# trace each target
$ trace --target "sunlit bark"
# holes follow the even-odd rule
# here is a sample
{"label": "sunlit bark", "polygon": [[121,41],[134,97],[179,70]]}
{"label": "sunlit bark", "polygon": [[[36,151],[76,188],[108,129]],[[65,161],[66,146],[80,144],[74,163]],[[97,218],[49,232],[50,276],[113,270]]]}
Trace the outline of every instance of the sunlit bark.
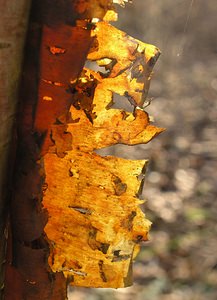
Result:
{"label": "sunlit bark", "polygon": [[[56,300],[66,299],[67,284],[82,286],[107,287],[123,287],[132,284],[131,265],[139,249],[139,242],[147,240],[150,223],[145,217],[139,206],[141,202],[137,197],[144,179],[146,160],[132,161],[115,158],[101,158],[93,150],[119,143],[131,145],[148,142],[164,129],[153,126],[143,106],[146,98],[153,67],[160,53],[159,48],[140,42],[108,24],[108,20],[116,20],[113,1],[122,5],[128,1],[95,0],[91,1],[69,0],[33,0],[31,9],[20,91],[16,126],[17,132],[17,147],[13,181],[12,199],[10,207],[10,227],[5,286],[5,300],[31,299]],[[124,101],[129,101],[133,108],[133,113],[112,109],[112,92],[126,97]],[[103,66],[109,72],[105,75],[83,68],[87,58]],[[18,65],[14,72],[20,68],[20,57],[16,57]],[[2,164],[2,173],[6,173],[6,165]],[[10,136],[12,136],[12,125],[8,125]],[[4,51],[11,46],[4,42]],[[16,86],[12,86],[13,93],[17,92]],[[13,113],[9,114],[13,116],[16,110],[15,103]]]}

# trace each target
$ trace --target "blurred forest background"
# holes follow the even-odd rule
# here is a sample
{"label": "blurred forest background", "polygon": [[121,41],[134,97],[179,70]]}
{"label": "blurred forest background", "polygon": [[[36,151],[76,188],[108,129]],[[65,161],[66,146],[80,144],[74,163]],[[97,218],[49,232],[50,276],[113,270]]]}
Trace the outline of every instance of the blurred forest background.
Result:
{"label": "blurred forest background", "polygon": [[[217,300],[217,182],[216,178],[217,168],[217,29],[217,0],[134,0],[132,4],[127,4],[125,9],[119,9],[119,21],[114,25],[130,35],[143,41],[158,46],[163,53],[155,66],[149,96],[153,99],[147,110],[150,115],[154,117],[156,124],[161,127],[166,127],[168,130],[146,145],[140,145],[132,147],[121,145],[105,149],[104,155],[111,154],[126,158],[135,159],[149,158],[150,161],[143,194],[147,201],[144,206],[145,214],[153,223],[149,242],[144,244],[141,252],[134,266],[134,286],[128,288],[115,290],[111,289],[98,289],[70,288],[69,300],[205,300]],[[121,100],[117,98],[118,106]]]}

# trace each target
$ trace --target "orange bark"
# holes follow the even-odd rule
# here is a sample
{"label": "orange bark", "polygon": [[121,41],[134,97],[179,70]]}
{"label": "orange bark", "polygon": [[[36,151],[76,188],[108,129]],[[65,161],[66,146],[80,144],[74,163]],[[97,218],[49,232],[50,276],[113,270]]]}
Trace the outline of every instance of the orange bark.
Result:
{"label": "orange bark", "polygon": [[[49,247],[44,232],[47,216],[41,204],[44,181],[44,176],[37,162],[42,156],[41,146],[49,133],[51,124],[60,113],[67,112],[70,105],[71,97],[67,91],[60,88],[56,90],[53,85],[46,85],[46,93],[53,86],[54,94],[62,98],[61,104],[50,107],[48,102],[43,102],[43,114],[40,116],[40,91],[45,79],[67,82],[67,78],[76,79],[84,64],[87,52],[91,42],[90,31],[67,25],[74,22],[76,12],[73,12],[72,7],[64,1],[40,1],[36,0],[32,5],[25,57],[24,69],[20,97],[21,104],[19,116],[18,139],[18,145],[15,180],[14,194],[11,209],[12,239],[8,257],[5,293],[5,299],[9,300],[22,299],[66,299],[66,281],[62,273],[53,274],[46,263]],[[68,48],[67,56],[60,57],[61,62],[57,66],[56,56],[50,52],[49,46],[53,46],[50,39],[64,48],[70,35],[74,40],[79,42],[79,50],[75,47]],[[39,118],[42,125],[38,131],[34,124],[38,123]],[[52,69],[55,63],[57,71],[53,76]],[[64,13],[71,8],[70,15]],[[52,76],[45,77],[49,71]],[[39,113],[35,113],[36,106]],[[58,28],[63,29],[59,33]],[[46,118],[46,123],[42,121]]]}

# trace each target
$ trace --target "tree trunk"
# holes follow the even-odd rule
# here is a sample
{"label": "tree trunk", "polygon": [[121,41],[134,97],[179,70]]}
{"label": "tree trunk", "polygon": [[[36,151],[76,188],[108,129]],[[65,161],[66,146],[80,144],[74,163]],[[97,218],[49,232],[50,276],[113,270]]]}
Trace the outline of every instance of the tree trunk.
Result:
{"label": "tree trunk", "polygon": [[[66,299],[67,284],[94,287],[123,287],[131,284],[131,270],[132,262],[139,249],[138,242],[147,240],[150,222],[144,218],[137,196],[144,178],[146,160],[130,161],[114,157],[104,158],[96,154],[93,150],[119,143],[134,145],[148,142],[163,130],[151,124],[143,106],[149,85],[152,69],[160,53],[157,48],[134,39],[107,23],[115,18],[113,2],[124,5],[125,0],[95,0],[91,1],[71,0],[32,0],[19,99],[19,103],[16,126],[17,130],[17,146],[13,186],[10,208],[10,222],[4,295],[6,300],[39,300],[57,300]],[[114,92],[126,97],[124,101],[129,101],[134,109],[133,113],[110,108]],[[104,74],[83,68],[87,58],[105,67],[108,72]],[[12,125],[8,125],[10,136],[12,136]],[[8,161],[6,155],[11,155],[8,149],[3,160]],[[4,174],[7,166],[2,163]],[[4,42],[5,52],[8,44]],[[17,108],[14,104],[13,115]],[[23,12],[28,9],[23,5]],[[3,244],[2,254],[5,248]]]}
{"label": "tree trunk", "polygon": [[[81,29],[78,33],[73,30],[75,15],[69,1],[53,1],[33,0],[31,10],[25,57],[20,95],[19,115],[17,124],[18,132],[18,144],[16,158],[16,168],[11,209],[11,221],[12,235],[10,244],[12,249],[8,249],[8,259],[6,277],[5,300],[36,299],[66,299],[66,281],[62,273],[53,274],[46,263],[49,252],[49,246],[43,231],[47,220],[47,216],[41,205],[42,195],[44,188],[44,176],[41,172],[41,166],[38,162],[49,145],[46,145],[47,133],[50,129],[50,125],[55,121],[57,116],[65,112],[70,104],[71,99],[70,95],[61,90],[62,102],[56,104],[51,107],[48,101],[44,104],[40,98],[40,94],[43,89],[49,93],[56,86],[46,84],[42,79],[46,78],[54,82],[64,82],[67,78],[76,79],[83,67],[90,42],[90,32]],[[50,59],[48,47],[53,45],[70,48],[66,56],[58,63],[55,59],[55,54]],[[73,40],[80,45],[72,47],[69,45]],[[56,68],[57,72],[52,72],[51,67]],[[40,128],[36,128],[34,124],[38,124]],[[42,114],[35,110],[42,110]],[[55,92],[59,93],[58,88]],[[43,151],[41,148],[43,143]]]}

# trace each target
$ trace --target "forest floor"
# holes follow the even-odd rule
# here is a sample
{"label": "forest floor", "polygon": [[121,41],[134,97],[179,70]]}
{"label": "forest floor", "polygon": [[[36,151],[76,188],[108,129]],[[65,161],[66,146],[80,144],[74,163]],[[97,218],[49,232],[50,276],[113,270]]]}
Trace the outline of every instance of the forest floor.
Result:
{"label": "forest floor", "polygon": [[147,201],[144,206],[146,215],[153,223],[149,242],[144,244],[134,266],[134,286],[124,289],[96,289],[72,288],[69,296],[70,300],[175,300],[217,300],[217,182],[216,178],[217,166],[217,43],[216,35],[217,29],[216,17],[217,13],[217,0],[203,1],[145,0],[138,0],[119,12],[119,22],[115,25],[134,37],[146,42],[154,44],[162,50],[162,54],[155,68],[149,95],[153,100],[147,108],[148,113],[153,116],[158,126],[167,128],[167,130],[147,145],[140,145],[132,147],[120,145],[111,148],[109,153],[126,158],[135,159],[149,158],[149,166],[144,189],[144,196]]}

